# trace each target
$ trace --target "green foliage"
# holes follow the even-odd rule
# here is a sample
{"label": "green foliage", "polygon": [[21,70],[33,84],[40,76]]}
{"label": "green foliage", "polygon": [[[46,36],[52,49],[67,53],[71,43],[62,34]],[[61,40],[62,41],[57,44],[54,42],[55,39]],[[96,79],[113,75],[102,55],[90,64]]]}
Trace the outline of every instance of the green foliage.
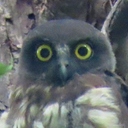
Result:
{"label": "green foliage", "polygon": [[8,72],[12,70],[13,66],[13,59],[11,59],[11,64],[9,65],[5,65],[7,64],[0,63],[0,77]]}

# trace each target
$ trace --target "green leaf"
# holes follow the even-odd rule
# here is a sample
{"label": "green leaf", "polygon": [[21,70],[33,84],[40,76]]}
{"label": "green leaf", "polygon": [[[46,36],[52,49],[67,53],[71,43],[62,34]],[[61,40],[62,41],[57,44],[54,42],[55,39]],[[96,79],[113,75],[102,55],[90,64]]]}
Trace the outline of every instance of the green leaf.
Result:
{"label": "green leaf", "polygon": [[9,65],[5,65],[7,64],[0,63],[0,76],[1,76],[12,70],[13,66],[13,59],[11,59],[11,64]]}

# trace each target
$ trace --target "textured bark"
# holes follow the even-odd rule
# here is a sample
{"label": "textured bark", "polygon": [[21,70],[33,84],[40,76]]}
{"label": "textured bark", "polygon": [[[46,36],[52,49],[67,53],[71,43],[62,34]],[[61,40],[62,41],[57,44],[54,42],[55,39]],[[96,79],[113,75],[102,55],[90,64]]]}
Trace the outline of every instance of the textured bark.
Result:
{"label": "textured bark", "polygon": [[115,54],[117,61],[117,65],[116,72],[120,75],[121,75],[123,79],[125,79],[128,84],[128,1],[126,0],[118,0],[114,6],[106,19],[106,20],[103,26],[102,31],[104,33],[108,36],[109,39],[112,44]]}

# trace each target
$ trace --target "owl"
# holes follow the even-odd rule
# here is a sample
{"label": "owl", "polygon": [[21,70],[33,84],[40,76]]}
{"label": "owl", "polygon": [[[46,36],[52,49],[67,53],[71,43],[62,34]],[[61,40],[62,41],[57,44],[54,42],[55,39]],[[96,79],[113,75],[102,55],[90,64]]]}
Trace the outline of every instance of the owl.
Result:
{"label": "owl", "polygon": [[[125,103],[126,95],[121,91],[122,87],[127,87],[115,73],[114,73],[116,61],[110,43],[104,35],[98,30],[93,27],[89,24],[83,21],[68,19],[66,20],[57,20],[49,21],[34,29],[28,34],[24,41],[20,57],[19,67],[15,79],[14,85],[11,89],[10,96],[10,109],[2,114],[1,119],[1,126],[4,126],[6,128],[126,128],[128,125],[128,110]],[[3,120],[6,118],[5,122]]]}

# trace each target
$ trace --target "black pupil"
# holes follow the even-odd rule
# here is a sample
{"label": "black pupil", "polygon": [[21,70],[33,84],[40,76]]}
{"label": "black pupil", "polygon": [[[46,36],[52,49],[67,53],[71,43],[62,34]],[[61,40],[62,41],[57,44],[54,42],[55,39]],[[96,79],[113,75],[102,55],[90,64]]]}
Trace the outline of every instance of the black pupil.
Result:
{"label": "black pupil", "polygon": [[88,53],[88,51],[86,47],[80,47],[78,50],[79,55],[84,56]]}
{"label": "black pupil", "polygon": [[50,52],[48,49],[45,48],[41,50],[41,55],[43,58],[47,58],[49,56]]}

